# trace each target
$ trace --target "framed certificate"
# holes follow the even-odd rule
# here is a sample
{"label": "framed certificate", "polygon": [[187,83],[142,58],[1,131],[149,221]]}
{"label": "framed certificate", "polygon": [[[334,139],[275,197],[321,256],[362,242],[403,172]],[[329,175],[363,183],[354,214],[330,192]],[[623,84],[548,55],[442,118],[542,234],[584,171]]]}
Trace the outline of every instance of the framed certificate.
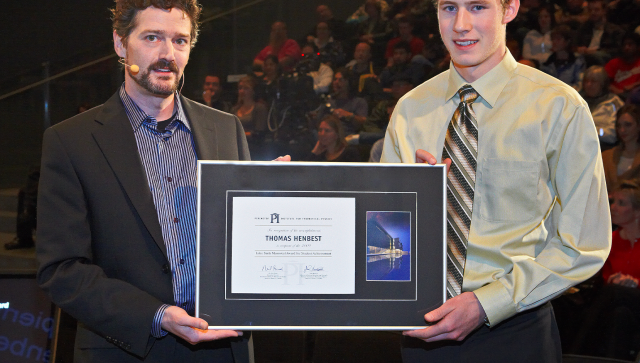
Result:
{"label": "framed certificate", "polygon": [[403,330],[425,327],[423,315],[445,301],[446,247],[446,178],[444,165],[400,164],[200,161],[198,169],[198,210],[196,315],[208,321],[211,329],[262,330]]}

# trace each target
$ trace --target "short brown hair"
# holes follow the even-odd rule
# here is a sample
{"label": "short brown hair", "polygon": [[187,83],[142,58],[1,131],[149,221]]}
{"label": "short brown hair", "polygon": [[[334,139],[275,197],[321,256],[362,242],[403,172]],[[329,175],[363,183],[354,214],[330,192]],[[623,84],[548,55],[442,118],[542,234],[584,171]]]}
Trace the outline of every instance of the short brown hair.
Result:
{"label": "short brown hair", "polygon": [[191,23],[190,44],[192,48],[196,43],[199,31],[199,19],[202,9],[196,0],[115,0],[116,6],[111,10],[112,16],[112,26],[117,35],[121,37],[125,46],[128,37],[136,25],[136,16],[138,12],[152,6],[161,9],[170,10],[168,9],[176,8],[181,10],[188,15]]}

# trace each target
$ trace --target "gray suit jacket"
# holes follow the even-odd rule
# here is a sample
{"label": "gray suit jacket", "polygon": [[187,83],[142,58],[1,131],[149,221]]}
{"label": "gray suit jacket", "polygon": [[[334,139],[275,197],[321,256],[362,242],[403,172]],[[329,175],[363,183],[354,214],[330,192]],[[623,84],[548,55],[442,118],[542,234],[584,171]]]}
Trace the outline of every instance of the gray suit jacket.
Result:
{"label": "gray suit jacket", "polygon": [[[55,303],[79,321],[75,354],[77,361],[138,361],[144,357],[148,361],[168,361],[176,344],[183,344],[171,336],[156,340],[149,334],[155,312],[162,303],[174,305],[171,273],[159,222],[131,126],[117,92],[104,104],[49,128],[44,135],[38,208],[37,257],[40,264],[37,280]],[[181,97],[184,110],[190,122],[199,160],[249,160],[249,153],[243,129],[237,118]],[[229,340],[200,345],[194,350],[229,351]]]}

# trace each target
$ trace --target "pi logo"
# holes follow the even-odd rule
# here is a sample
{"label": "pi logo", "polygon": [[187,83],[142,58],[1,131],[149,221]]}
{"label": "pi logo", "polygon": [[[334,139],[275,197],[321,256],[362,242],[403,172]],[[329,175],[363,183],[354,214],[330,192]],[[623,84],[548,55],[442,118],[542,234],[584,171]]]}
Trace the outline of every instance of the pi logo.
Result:
{"label": "pi logo", "polygon": [[272,213],[271,216],[271,223],[279,223],[279,221],[280,215],[277,213]]}

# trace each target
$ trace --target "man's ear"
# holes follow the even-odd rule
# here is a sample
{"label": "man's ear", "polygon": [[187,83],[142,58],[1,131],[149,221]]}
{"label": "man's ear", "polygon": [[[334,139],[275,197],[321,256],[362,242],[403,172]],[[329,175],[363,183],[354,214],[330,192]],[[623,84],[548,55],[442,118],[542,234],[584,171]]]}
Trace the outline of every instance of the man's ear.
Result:
{"label": "man's ear", "polygon": [[[122,38],[117,34],[115,30],[113,32],[114,49],[118,56],[122,58],[126,58],[126,49],[122,41]],[[515,0],[510,0],[513,1]]]}
{"label": "man's ear", "polygon": [[513,20],[517,15],[520,5],[520,0],[510,0],[506,7],[504,9],[504,13],[502,23],[506,24]]}

